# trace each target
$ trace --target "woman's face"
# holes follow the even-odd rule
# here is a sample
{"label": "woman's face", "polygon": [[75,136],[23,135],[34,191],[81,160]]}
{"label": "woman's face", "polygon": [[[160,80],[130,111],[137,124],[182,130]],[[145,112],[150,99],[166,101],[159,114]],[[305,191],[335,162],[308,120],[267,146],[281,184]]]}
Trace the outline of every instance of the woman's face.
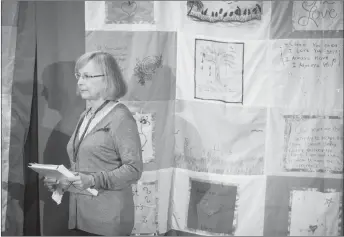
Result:
{"label": "woman's face", "polygon": [[[79,73],[81,76],[78,80],[77,84],[80,92],[81,97],[86,100],[97,100],[101,98],[101,95],[105,88],[105,80],[103,72],[100,69],[98,65],[97,65],[91,60],[83,67],[79,69]],[[89,76],[93,76],[94,77],[89,77]]]}

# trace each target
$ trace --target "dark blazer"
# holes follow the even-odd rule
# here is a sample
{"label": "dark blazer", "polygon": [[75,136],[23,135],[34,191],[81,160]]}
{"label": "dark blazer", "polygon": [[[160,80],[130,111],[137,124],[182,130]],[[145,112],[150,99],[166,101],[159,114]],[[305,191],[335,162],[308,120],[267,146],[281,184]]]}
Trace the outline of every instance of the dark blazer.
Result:
{"label": "dark blazer", "polygon": [[[71,161],[71,170],[92,174],[95,178],[96,183],[95,187],[99,192],[97,197],[80,194],[71,193],[70,198],[69,221],[69,229],[75,228],[98,235],[127,235],[131,234],[134,224],[134,205],[131,184],[136,183],[141,177],[143,166],[141,144],[137,126],[134,118],[128,108],[122,104],[117,104],[97,125],[90,130],[81,143],[76,162],[73,162],[73,140],[76,135],[75,130],[67,146],[67,151]],[[79,141],[79,137],[77,134],[76,145]],[[80,117],[84,117],[85,111]]]}

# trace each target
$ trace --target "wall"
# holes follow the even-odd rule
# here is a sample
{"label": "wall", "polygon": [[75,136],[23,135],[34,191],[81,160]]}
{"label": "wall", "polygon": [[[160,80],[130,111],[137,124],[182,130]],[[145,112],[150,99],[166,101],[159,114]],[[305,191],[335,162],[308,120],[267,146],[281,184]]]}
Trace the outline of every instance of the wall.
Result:
{"label": "wall", "polygon": [[[141,192],[136,193],[137,221],[134,233],[165,232],[171,229],[202,235],[302,235],[310,233],[324,235],[340,235],[342,219],[341,211],[343,155],[343,66],[343,22],[342,1],[223,1],[154,1],[117,1],[113,2],[87,2],[86,7],[86,51],[103,49],[113,53],[120,63],[130,87],[129,94],[123,100],[134,112],[139,112],[138,125],[143,128],[142,139],[149,141],[144,149],[145,169],[141,182]],[[147,217],[156,217],[158,223],[146,221]],[[165,189],[172,184],[172,192]],[[146,186],[150,192],[142,192]],[[153,204],[144,200],[156,200]],[[326,218],[336,224],[330,225]],[[167,73],[167,68],[174,73]]]}
{"label": "wall", "polygon": [[[7,64],[5,82],[17,82],[13,92],[8,86],[4,104],[7,108],[7,134],[12,143],[12,153],[7,149],[2,176],[15,184],[10,190],[2,189],[8,201],[2,209],[2,214],[7,213],[8,224],[2,224],[2,230],[20,235],[23,221],[22,203],[24,196],[23,158],[20,154],[28,129],[33,80],[35,40],[37,49],[39,162],[69,165],[65,148],[79,115],[86,105],[75,95],[74,60],[84,52],[100,48],[113,53],[119,61],[131,90],[123,100],[135,114],[143,143],[145,165],[143,177],[133,189],[137,212],[134,233],[163,233],[172,229],[200,235],[303,235],[309,233],[323,235],[340,235],[342,222],[343,116],[343,61],[343,15],[341,1],[298,2],[286,1],[281,2],[259,1],[241,2],[233,1],[203,2],[199,1],[181,2],[128,2],[115,3],[91,2],[85,7],[84,2],[36,2],[35,6],[25,3],[17,11],[28,17],[14,25],[5,25],[7,44],[14,37],[18,39],[16,45],[9,44],[8,59],[13,51],[18,57]],[[63,204],[57,206],[51,199],[51,195],[40,182],[41,235],[67,235],[68,207],[68,195],[64,196]],[[22,34],[25,23],[31,33]],[[12,70],[14,62],[24,70]],[[14,119],[9,122],[9,112]]]}

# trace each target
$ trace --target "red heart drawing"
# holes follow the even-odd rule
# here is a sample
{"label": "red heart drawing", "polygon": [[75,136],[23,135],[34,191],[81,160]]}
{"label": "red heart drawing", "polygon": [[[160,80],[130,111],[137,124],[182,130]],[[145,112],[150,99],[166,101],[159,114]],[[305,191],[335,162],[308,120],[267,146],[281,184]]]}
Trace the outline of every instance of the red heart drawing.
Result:
{"label": "red heart drawing", "polygon": [[137,5],[135,1],[126,1],[121,4],[121,8],[123,11],[124,12],[130,16],[134,13],[135,13],[136,9],[137,9]]}

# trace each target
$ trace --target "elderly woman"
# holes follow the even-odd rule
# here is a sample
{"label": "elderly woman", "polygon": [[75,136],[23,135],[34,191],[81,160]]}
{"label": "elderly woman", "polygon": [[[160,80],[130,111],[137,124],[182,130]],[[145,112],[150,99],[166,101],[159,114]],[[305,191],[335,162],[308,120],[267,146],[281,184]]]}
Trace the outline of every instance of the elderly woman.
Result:
{"label": "elderly woman", "polygon": [[140,179],[143,167],[141,145],[136,122],[128,108],[117,101],[127,93],[127,87],[116,61],[111,54],[105,52],[97,51],[84,54],[76,62],[75,71],[78,93],[86,101],[87,109],[83,112],[67,146],[67,150],[71,163],[70,170],[75,172],[76,177],[68,180],[70,182],[45,179],[45,183],[51,191],[59,187],[66,190],[72,184],[75,188],[82,190],[93,188],[99,191],[98,196],[92,196],[74,192],[70,194],[69,228],[75,230],[81,235],[130,235],[134,225],[134,205],[131,184],[135,183]]}

